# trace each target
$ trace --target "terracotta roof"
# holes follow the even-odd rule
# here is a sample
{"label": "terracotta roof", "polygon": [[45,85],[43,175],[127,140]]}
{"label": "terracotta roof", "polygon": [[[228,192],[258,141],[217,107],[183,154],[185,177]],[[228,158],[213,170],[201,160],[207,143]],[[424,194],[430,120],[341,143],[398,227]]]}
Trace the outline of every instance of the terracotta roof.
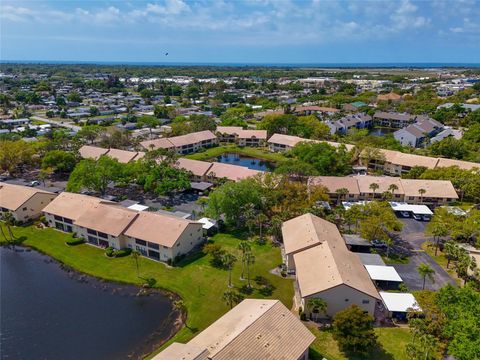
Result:
{"label": "terracotta roof", "polygon": [[138,212],[119,206],[112,204],[108,204],[98,203],[86,211],[74,221],[76,225],[105,233],[115,237],[121,235],[137,216]]}
{"label": "terracotta roof", "polygon": [[203,161],[189,159],[187,158],[179,158],[176,163],[176,166],[184,170],[192,172],[193,175],[203,177],[201,176],[205,176],[212,165],[212,163]]}
{"label": "terracotta roof", "polygon": [[315,140],[313,140],[300,138],[301,137],[275,133],[275,134],[272,135],[268,141],[268,143],[281,144],[291,147],[293,147],[299,143],[303,141],[307,142],[311,142]]}
{"label": "terracotta roof", "polygon": [[152,360],[208,360],[208,350],[203,347],[190,344],[183,344],[174,342],[165,349],[160,353],[153,357]]}
{"label": "terracotta roof", "polygon": [[198,228],[201,229],[201,224],[197,222],[188,220],[174,216],[156,213],[141,211],[133,222],[124,233],[127,236],[151,242],[171,248],[177,241],[183,232],[187,229],[189,225],[198,225]]}
{"label": "terracotta roof", "polygon": [[80,156],[83,158],[89,158],[97,160],[101,155],[105,155],[108,151],[108,149],[106,149],[98,147],[86,145],[83,145],[79,150]]}
{"label": "terracotta roof", "polygon": [[[379,295],[366,270],[359,258],[355,253],[351,253],[347,248],[344,240],[335,225],[330,223],[334,227],[336,231],[328,231],[328,236],[318,245],[296,253],[293,255],[296,268],[296,274],[300,292],[302,297],[310,296],[343,284],[355,289],[375,298],[380,299]],[[291,220],[295,220],[298,227],[308,226],[303,216]]]}
{"label": "terracotta roof", "polygon": [[55,194],[51,192],[46,191],[31,187],[0,182],[0,207],[13,211],[15,211],[19,208],[26,202],[30,199],[37,194],[42,194],[55,196]]}
{"label": "terracotta roof", "polygon": [[198,143],[202,141],[216,139],[216,137],[211,131],[207,130],[203,131],[188,134],[179,136],[172,137],[168,138],[168,141],[174,145],[176,147],[180,147],[186,145]]}
{"label": "terracotta roof", "polygon": [[377,100],[380,101],[397,100],[403,99],[402,98],[402,96],[392,92],[391,92],[387,94],[381,94],[377,96]]}
{"label": "terracotta roof", "polygon": [[213,360],[219,360],[286,359],[298,360],[315,339],[314,335],[278,300],[246,299],[215,322],[190,341],[188,344],[206,348],[209,352],[209,358]]}
{"label": "terracotta roof", "polygon": [[392,163],[392,164],[411,167],[416,166],[422,166],[430,169],[434,169],[439,159],[430,157],[411,154],[403,153],[398,151],[394,151],[390,150],[380,149],[380,152],[384,154],[386,162]]}
{"label": "terracotta roof", "polygon": [[112,158],[117,160],[121,163],[127,163],[131,161],[136,157],[138,153],[133,151],[129,151],[117,149],[109,149],[106,155]]}
{"label": "terracotta roof", "polygon": [[101,202],[105,202],[107,201],[95,197],[79,194],[67,192],[62,192],[51,202],[43,209],[43,212],[67,218],[72,220],[76,220],[79,217],[85,212],[89,211],[94,206]]}
{"label": "terracotta roof", "polygon": [[147,150],[151,150],[152,148],[155,150],[162,148],[163,149],[169,149],[174,147],[174,145],[166,138],[158,138],[160,139],[149,140],[145,140],[147,141],[140,142],[140,145]]}
{"label": "terracotta roof", "polygon": [[451,182],[444,180],[436,180],[404,179],[400,179],[406,196],[410,196],[419,197],[420,195],[418,190],[423,189],[427,191],[422,197],[448,198],[457,199],[458,196]]}
{"label": "terracotta roof", "polygon": [[326,241],[328,237],[336,236],[338,232],[337,226],[323,219],[308,213],[284,222],[282,225],[282,232],[284,248],[286,254],[290,254],[298,252],[320,244]]}
{"label": "terracotta roof", "polygon": [[373,193],[373,190],[369,188],[372,183],[376,183],[379,187],[375,192],[376,194],[380,194],[384,192],[390,192],[389,186],[393,184],[397,186],[398,189],[394,191],[394,194],[405,194],[402,185],[402,180],[396,177],[380,176],[353,176],[357,181],[360,193]]}
{"label": "terracotta roof", "polygon": [[262,173],[262,171],[253,170],[246,167],[216,162],[213,162],[206,176],[210,176],[214,175],[217,178],[226,178],[230,180],[236,181],[244,179]]}
{"label": "terracotta roof", "polygon": [[309,178],[310,184],[315,185],[319,185],[323,186],[327,188],[329,193],[335,193],[337,189],[346,188],[349,192],[349,194],[355,194],[359,195],[360,193],[359,187],[356,179],[352,177],[347,177],[325,176],[317,176]]}
{"label": "terracotta roof", "polygon": [[471,162],[459,160],[442,158],[439,158],[436,166],[437,168],[442,167],[458,166],[460,169],[469,170],[473,169],[474,168],[480,169],[480,163]]}
{"label": "terracotta roof", "polygon": [[318,106],[312,105],[314,106],[296,106],[293,111],[296,112],[308,111],[321,112],[327,112],[336,113],[340,111],[340,110],[335,108],[329,107],[324,107]]}

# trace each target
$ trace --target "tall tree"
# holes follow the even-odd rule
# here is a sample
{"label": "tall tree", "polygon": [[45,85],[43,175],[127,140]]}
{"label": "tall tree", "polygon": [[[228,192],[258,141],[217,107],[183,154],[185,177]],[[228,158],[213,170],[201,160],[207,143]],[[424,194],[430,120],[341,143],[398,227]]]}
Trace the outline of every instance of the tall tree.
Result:
{"label": "tall tree", "polygon": [[228,280],[228,287],[231,288],[233,287],[232,282],[232,273],[233,267],[237,259],[233,254],[227,252],[223,254],[222,258],[222,262],[225,267],[228,271],[229,275]]}
{"label": "tall tree", "polygon": [[376,198],[375,197],[376,190],[380,187],[379,186],[377,183],[371,183],[369,186],[369,187],[372,191],[373,192],[372,199]]}
{"label": "tall tree", "polygon": [[418,191],[418,192],[420,196],[420,203],[423,203],[423,197],[426,192],[426,190],[422,188],[421,187]]}
{"label": "tall tree", "polygon": [[223,299],[232,310],[233,306],[241,302],[244,298],[245,297],[241,294],[233,290],[227,290],[223,295]]}
{"label": "tall tree", "polygon": [[323,299],[314,297],[312,298],[308,298],[306,303],[306,307],[308,312],[310,316],[310,318],[312,318],[312,314],[314,314],[313,319],[314,321],[319,320],[315,317],[317,317],[319,313],[325,313],[327,309],[327,302]]}
{"label": "tall tree", "polygon": [[344,188],[338,188],[340,189],[336,189],[337,199],[337,204],[340,204],[342,199],[344,199],[345,196],[349,194],[349,193],[348,189]]}
{"label": "tall tree", "polygon": [[426,278],[428,277],[430,281],[435,282],[435,276],[434,278],[435,271],[429,264],[423,263],[417,267],[418,274],[422,277],[423,281],[422,290],[426,289],[425,288]]}
{"label": "tall tree", "polygon": [[244,280],[245,268],[246,267],[247,253],[249,253],[251,252],[251,248],[250,244],[246,241],[241,241],[238,246],[238,247],[241,251],[242,256],[241,257],[242,266],[242,270],[240,278],[242,280]]}

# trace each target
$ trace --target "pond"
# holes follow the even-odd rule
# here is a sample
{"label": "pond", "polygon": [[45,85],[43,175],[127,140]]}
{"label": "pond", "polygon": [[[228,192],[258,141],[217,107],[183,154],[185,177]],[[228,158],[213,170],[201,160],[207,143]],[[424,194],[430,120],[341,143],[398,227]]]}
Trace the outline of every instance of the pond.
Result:
{"label": "pond", "polygon": [[216,158],[217,161],[221,163],[227,163],[240,166],[246,167],[250,169],[270,172],[274,170],[274,164],[270,162],[261,159],[250,157],[235,153],[224,153]]}
{"label": "pond", "polygon": [[106,282],[71,271],[67,271],[50,258],[34,251],[18,247],[14,250],[0,246],[1,281],[0,298],[1,307],[0,336],[1,359],[64,359],[137,359],[153,351],[176,330],[175,323],[178,317],[168,296],[155,292],[145,296],[136,296],[139,290],[137,287]]}
{"label": "pond", "polygon": [[375,127],[371,129],[370,128],[369,135],[378,136],[384,136],[390,134],[391,134],[397,130],[399,129],[388,128],[382,127]]}

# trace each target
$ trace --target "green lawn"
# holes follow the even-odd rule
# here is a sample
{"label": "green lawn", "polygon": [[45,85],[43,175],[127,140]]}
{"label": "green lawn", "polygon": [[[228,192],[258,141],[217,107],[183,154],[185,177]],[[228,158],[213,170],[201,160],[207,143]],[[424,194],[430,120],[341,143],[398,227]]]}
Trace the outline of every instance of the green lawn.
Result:
{"label": "green lawn", "polygon": [[208,160],[213,159],[223,154],[228,152],[232,153],[236,153],[247,156],[253,157],[272,162],[280,163],[286,159],[284,155],[280,153],[275,153],[269,152],[267,148],[245,147],[240,147],[233,145],[224,145],[226,146],[221,146],[210,148],[204,151],[193,154],[186,155],[185,157],[196,160]]}
{"label": "green lawn", "polygon": [[337,343],[333,338],[331,331],[321,331],[316,328],[309,328],[316,337],[316,339],[311,347],[310,356],[311,360],[320,360],[324,357],[329,360],[358,360],[362,359],[389,360],[408,360],[405,348],[406,344],[410,341],[410,331],[406,328],[376,328],[375,331],[378,337],[378,342],[381,347],[372,353],[365,357],[349,356],[343,353],[339,348]]}
{"label": "green lawn", "polygon": [[447,265],[448,261],[446,257],[443,252],[438,249],[437,254],[436,256],[435,253],[434,246],[431,242],[427,241],[423,243],[422,242],[421,248],[433,259],[456,281],[458,285],[461,285],[462,281],[457,275],[454,269],[453,268],[453,263],[450,263],[449,268],[447,268]]}
{"label": "green lawn", "polygon": [[[170,268],[160,263],[144,258],[140,258],[140,277],[145,278],[152,278],[156,280],[156,287],[175,292],[183,298],[188,310],[188,325],[192,330],[183,327],[171,341],[186,342],[195,335],[196,331],[202,330],[228,311],[227,305],[222,300],[223,293],[227,290],[228,278],[228,272],[214,268],[210,264],[208,256],[198,254],[192,258],[186,259],[175,268]],[[64,243],[70,236],[52,229],[38,229],[33,226],[14,228],[14,233],[23,243],[51,256],[63,263],[85,273],[109,280],[136,284],[140,285],[146,281],[137,278],[135,262],[131,256],[111,259],[106,257],[103,250],[84,244],[70,247]],[[268,272],[281,263],[281,256],[280,249],[269,244],[260,246],[252,242],[252,248],[256,261],[252,268],[252,278],[258,275],[264,276],[276,287],[270,298],[280,299],[288,308],[292,308],[293,292],[292,280],[285,280]],[[213,241],[220,244],[229,251],[236,254],[240,258],[237,246],[241,239],[229,234],[218,234],[213,237]],[[236,288],[245,285],[247,281],[240,281],[241,263],[237,262],[233,271],[233,281]],[[255,288],[254,292],[247,297],[258,298],[264,297],[259,293],[257,284],[252,282]]]}

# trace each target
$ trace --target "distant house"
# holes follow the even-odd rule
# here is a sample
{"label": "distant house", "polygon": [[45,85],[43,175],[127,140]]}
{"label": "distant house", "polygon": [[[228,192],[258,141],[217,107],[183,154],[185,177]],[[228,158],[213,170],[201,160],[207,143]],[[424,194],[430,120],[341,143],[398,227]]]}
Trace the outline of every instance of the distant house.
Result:
{"label": "distant house", "polygon": [[345,134],[351,129],[355,128],[357,129],[370,128],[373,124],[373,120],[371,116],[366,114],[360,113],[356,113],[358,114],[349,115],[335,121],[327,121],[326,123],[330,130],[331,135],[337,133],[341,133]]}
{"label": "distant house", "polygon": [[278,151],[286,151],[291,149],[301,142],[316,143],[322,143],[320,142],[326,143],[334,147],[338,147],[342,145],[349,151],[355,147],[353,145],[334,142],[319,140],[306,139],[301,137],[281,134],[275,133],[270,138],[268,141],[268,145],[270,150],[275,152]]}
{"label": "distant house", "polygon": [[246,360],[262,359],[308,360],[309,347],[316,338],[302,323],[297,317],[278,300],[256,299],[246,299],[232,309],[196,336],[186,344],[173,343],[153,358],[153,360]]}
{"label": "distant house", "polygon": [[72,193],[64,192],[43,209],[48,225],[62,231],[73,233],[82,238],[89,244],[100,247],[112,247],[116,249],[129,248],[136,250],[146,257],[159,261],[167,262],[191,251],[203,242],[203,232],[201,223],[165,214],[134,210],[109,201],[90,196]]}
{"label": "distant house", "polygon": [[377,125],[386,127],[397,128],[402,128],[415,121],[415,116],[409,115],[411,114],[401,113],[389,112],[377,111],[373,116],[374,123]]}
{"label": "distant house", "polygon": [[297,287],[296,301],[298,306],[308,310],[306,304],[310,298],[321,298],[327,303],[326,315],[331,316],[353,304],[355,304],[373,316],[376,304],[380,297],[365,268],[356,254],[349,251],[336,225],[314,215],[308,213],[287,221],[282,225],[282,233],[288,269],[295,268]]}
{"label": "distant house", "polygon": [[253,147],[262,146],[266,143],[267,137],[267,130],[253,130],[249,129],[245,130],[241,127],[229,126],[217,126],[216,133],[217,137],[220,142],[229,142],[238,144],[240,146],[246,146]]}
{"label": "distant house", "polygon": [[355,101],[357,102],[347,103],[349,104],[344,104],[342,107],[343,110],[349,112],[356,112],[361,108],[367,106],[367,104],[361,101]]}
{"label": "distant house", "polygon": [[82,158],[87,159],[87,158],[97,160],[103,155],[110,157],[117,160],[121,163],[126,163],[137,160],[143,157],[145,154],[144,152],[130,151],[123,150],[111,148],[107,149],[88,145],[84,145],[79,149],[79,153]]}
{"label": "distant house", "polygon": [[393,134],[394,138],[398,141],[404,146],[417,147],[425,143],[426,139],[430,138],[436,135],[444,129],[444,125],[437,121],[426,116],[418,116],[415,123],[411,124],[406,127],[396,131]]}
{"label": "distant house", "polygon": [[40,217],[45,206],[47,206],[58,194],[43,190],[40,190],[36,188],[0,182],[0,209],[1,213],[11,213],[15,221],[22,222],[27,222],[36,219]]}
{"label": "distant house", "polygon": [[301,115],[303,116],[315,114],[326,114],[331,115],[339,112],[340,110],[335,108],[329,107],[324,107],[318,106],[312,105],[314,106],[295,106],[295,108],[291,111],[296,115]]}
{"label": "distant house", "polygon": [[399,102],[403,100],[402,96],[392,92],[391,92],[387,94],[379,94],[377,97],[377,101],[384,101]]}
{"label": "distant house", "polygon": [[202,149],[213,146],[218,143],[217,137],[210,130],[207,130],[174,137],[143,141],[139,144],[147,150],[165,149],[169,150],[170,149],[174,151],[178,154],[186,154],[196,152]]}

